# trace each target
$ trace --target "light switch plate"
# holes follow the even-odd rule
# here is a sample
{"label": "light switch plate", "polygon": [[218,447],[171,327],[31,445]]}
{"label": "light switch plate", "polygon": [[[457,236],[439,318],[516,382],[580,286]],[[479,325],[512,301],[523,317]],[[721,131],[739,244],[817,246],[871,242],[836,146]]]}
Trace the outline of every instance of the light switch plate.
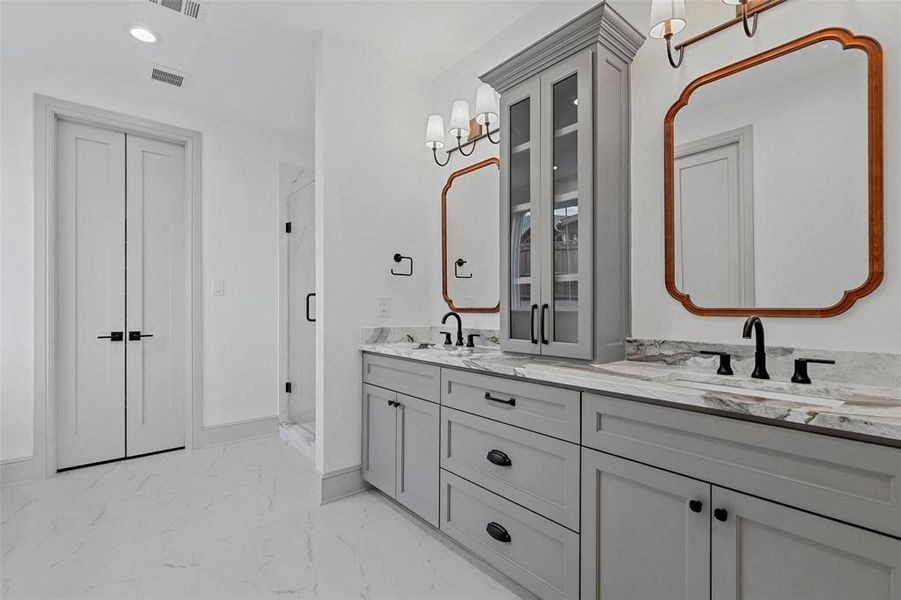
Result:
{"label": "light switch plate", "polygon": [[212,296],[225,296],[225,284],[224,280],[220,279],[212,279]]}
{"label": "light switch plate", "polygon": [[378,297],[378,304],[377,311],[379,317],[386,317],[390,316],[390,297]]}

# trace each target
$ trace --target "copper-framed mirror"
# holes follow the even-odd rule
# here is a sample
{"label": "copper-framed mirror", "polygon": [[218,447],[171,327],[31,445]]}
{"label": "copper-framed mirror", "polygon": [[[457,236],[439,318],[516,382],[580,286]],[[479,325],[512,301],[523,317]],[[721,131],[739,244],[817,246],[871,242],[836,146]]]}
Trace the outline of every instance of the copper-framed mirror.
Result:
{"label": "copper-framed mirror", "polygon": [[817,31],[692,80],[666,114],[664,122],[665,280],[666,290],[690,312],[704,316],[831,317],[845,312],[858,300],[876,290],[883,278],[883,59],[879,42],[838,27]]}
{"label": "copper-framed mirror", "polygon": [[453,172],[448,178],[441,195],[442,294],[450,310],[462,313],[490,313],[499,311],[499,174],[500,162],[498,158],[488,158]]}

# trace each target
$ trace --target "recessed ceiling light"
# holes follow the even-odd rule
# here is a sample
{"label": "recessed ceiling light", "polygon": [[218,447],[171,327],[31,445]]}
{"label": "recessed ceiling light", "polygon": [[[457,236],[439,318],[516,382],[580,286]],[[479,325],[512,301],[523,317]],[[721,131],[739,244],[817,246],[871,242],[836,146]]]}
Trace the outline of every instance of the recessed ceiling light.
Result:
{"label": "recessed ceiling light", "polygon": [[144,26],[138,25],[129,25],[127,28],[128,33],[135,39],[141,42],[149,44],[158,44],[161,40],[160,36],[152,30]]}

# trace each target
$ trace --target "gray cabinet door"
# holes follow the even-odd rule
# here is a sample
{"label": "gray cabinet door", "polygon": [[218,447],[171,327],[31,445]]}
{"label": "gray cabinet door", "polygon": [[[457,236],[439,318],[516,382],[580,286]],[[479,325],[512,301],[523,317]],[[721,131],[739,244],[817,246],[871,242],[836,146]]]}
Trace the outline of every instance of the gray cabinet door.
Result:
{"label": "gray cabinet door", "polygon": [[439,405],[398,393],[397,422],[396,479],[396,500],[411,510],[434,526],[438,528],[439,456],[439,436],[440,422]]}
{"label": "gray cabinet door", "polygon": [[593,351],[593,288],[594,280],[593,257],[593,177],[592,52],[586,49],[541,72],[541,142],[540,213],[534,221],[541,233],[539,333],[542,355],[590,359]]}
{"label": "gray cabinet door", "polygon": [[710,485],[702,482],[588,449],[582,448],[582,475],[581,598],[607,600],[699,600],[710,597]]}
{"label": "gray cabinet door", "polygon": [[362,478],[392,498],[395,496],[397,432],[397,412],[394,406],[397,397],[397,393],[363,383],[362,462]]}
{"label": "gray cabinet door", "polygon": [[[712,496],[714,516],[711,535],[712,597],[719,600],[901,600],[901,540],[882,535],[756,498],[714,486]],[[716,508],[727,512],[718,514]]]}
{"label": "gray cabinet door", "polygon": [[501,283],[500,346],[505,351],[539,354],[541,350],[538,337],[538,315],[540,288],[539,279],[541,238],[543,234],[536,225],[540,199],[539,170],[540,100],[539,81],[537,77],[504,92],[501,99],[500,118],[501,192],[500,211],[501,234],[500,265]]}

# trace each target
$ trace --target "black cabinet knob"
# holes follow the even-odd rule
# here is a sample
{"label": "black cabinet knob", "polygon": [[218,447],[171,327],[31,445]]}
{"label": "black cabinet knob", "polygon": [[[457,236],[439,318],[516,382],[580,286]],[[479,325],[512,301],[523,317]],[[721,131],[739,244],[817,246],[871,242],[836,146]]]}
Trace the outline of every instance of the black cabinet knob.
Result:
{"label": "black cabinet knob", "polygon": [[488,453],[486,457],[488,461],[496,465],[501,466],[511,466],[512,462],[507,454],[501,451],[496,449],[491,449]]}
{"label": "black cabinet knob", "polygon": [[690,500],[689,503],[689,508],[692,512],[696,513],[700,513],[703,508],[703,503],[698,500]]}
{"label": "black cabinet knob", "polygon": [[489,522],[486,527],[486,532],[495,540],[505,543],[509,543],[512,541],[510,535],[504,527],[495,522]]}
{"label": "black cabinet knob", "polygon": [[728,517],[728,510],[721,508],[716,508],[713,512],[714,518],[719,521],[723,522],[727,521]]}

